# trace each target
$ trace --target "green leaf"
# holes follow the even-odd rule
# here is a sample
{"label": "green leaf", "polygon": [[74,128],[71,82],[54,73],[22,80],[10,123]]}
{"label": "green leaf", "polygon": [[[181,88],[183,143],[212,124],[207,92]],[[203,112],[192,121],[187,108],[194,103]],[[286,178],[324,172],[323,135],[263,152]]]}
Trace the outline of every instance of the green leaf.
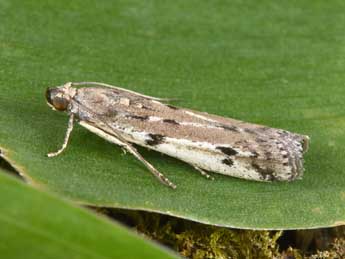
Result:
{"label": "green leaf", "polygon": [[33,189],[8,176],[5,176],[3,171],[0,171],[0,248],[1,258],[103,258],[177,258],[157,246],[136,236],[125,228],[101,217],[96,216],[83,209],[74,206],[53,196]]}
{"label": "green leaf", "polygon": [[[0,100],[0,145],[4,150],[6,158],[35,186],[52,190],[83,204],[155,211],[206,223],[243,228],[310,228],[345,224],[345,158],[344,112],[345,80],[343,55],[345,18],[343,1],[247,1],[121,1],[45,1],[40,4],[36,1],[16,1],[2,0],[0,4],[1,23],[0,32],[0,81],[1,85]],[[120,148],[108,143],[80,127],[76,127],[66,152],[58,157],[48,159],[45,154],[60,147],[66,130],[67,116],[50,110],[45,103],[44,92],[47,86],[60,85],[68,81],[98,81],[120,85],[147,95],[178,98],[180,106],[297,132],[311,136],[311,145],[306,157],[304,179],[290,183],[258,183],[217,175],[215,181],[207,181],[186,164],[158,153],[140,148],[140,152],[179,187],[174,191],[160,184],[143,166],[130,155],[123,155]]]}

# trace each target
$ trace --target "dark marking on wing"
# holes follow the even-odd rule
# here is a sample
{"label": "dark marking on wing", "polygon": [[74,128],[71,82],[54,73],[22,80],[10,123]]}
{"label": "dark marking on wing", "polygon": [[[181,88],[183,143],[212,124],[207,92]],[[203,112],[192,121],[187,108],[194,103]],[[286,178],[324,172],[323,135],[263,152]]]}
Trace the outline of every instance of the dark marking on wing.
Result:
{"label": "dark marking on wing", "polygon": [[233,156],[239,153],[235,150],[229,147],[219,146],[217,146],[216,149],[220,150],[220,151],[229,156]]}
{"label": "dark marking on wing", "polygon": [[154,111],[154,109],[150,107],[143,105],[142,104],[141,109],[142,109]]}
{"label": "dark marking on wing", "polygon": [[150,134],[152,133],[148,134],[148,135],[151,139],[146,140],[146,144],[149,145],[153,146],[158,145],[164,142],[164,138],[165,138],[163,135],[159,134]]}
{"label": "dark marking on wing", "polygon": [[264,126],[262,127],[258,127],[257,130],[263,131],[263,132],[271,129],[271,128]]}
{"label": "dark marking on wing", "polygon": [[233,165],[233,161],[231,159],[227,158],[225,159],[224,160],[223,158],[222,163],[227,165],[231,167]]}
{"label": "dark marking on wing", "polygon": [[148,120],[149,117],[148,116],[144,116],[132,115],[127,115],[126,117],[133,119],[135,119],[143,121]]}
{"label": "dark marking on wing", "polygon": [[266,153],[265,151],[266,160],[271,160],[272,158],[272,153],[268,151]]}
{"label": "dark marking on wing", "polygon": [[172,105],[166,104],[166,106],[174,110],[177,110],[180,109]]}
{"label": "dark marking on wing", "polygon": [[244,132],[251,134],[256,135],[257,133],[255,130],[247,128],[244,128]]}
{"label": "dark marking on wing", "polygon": [[259,155],[256,151],[252,151],[252,157],[257,158]]}
{"label": "dark marking on wing", "polygon": [[256,138],[256,140],[255,138],[256,142],[260,143],[264,143],[267,141],[261,138]]}
{"label": "dark marking on wing", "polygon": [[239,132],[239,129],[237,127],[233,126],[225,125],[226,124],[221,124],[219,125],[218,126],[218,127],[223,129],[226,130],[232,131],[235,132]]}
{"label": "dark marking on wing", "polygon": [[112,107],[111,107],[103,114],[101,114],[101,116],[108,117],[114,117],[118,115],[118,111],[116,110]]}
{"label": "dark marking on wing", "polygon": [[172,119],[163,119],[164,124],[165,123],[168,123],[178,125],[180,124],[176,121]]}
{"label": "dark marking on wing", "polygon": [[253,168],[261,175],[264,180],[267,180],[272,181],[276,180],[276,178],[274,174],[274,171],[272,169],[268,168],[263,168],[261,167],[257,164],[253,162],[252,165]]}

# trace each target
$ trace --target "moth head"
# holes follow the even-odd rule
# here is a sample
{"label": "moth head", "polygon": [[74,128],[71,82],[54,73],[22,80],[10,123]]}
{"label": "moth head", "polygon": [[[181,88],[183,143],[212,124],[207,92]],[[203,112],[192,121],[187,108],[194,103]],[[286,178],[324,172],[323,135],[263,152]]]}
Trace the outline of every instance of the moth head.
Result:
{"label": "moth head", "polygon": [[46,97],[47,103],[52,109],[60,111],[66,111],[72,99],[76,92],[76,89],[71,87],[72,83],[66,83],[65,85],[57,87],[49,88],[47,88],[46,93]]}

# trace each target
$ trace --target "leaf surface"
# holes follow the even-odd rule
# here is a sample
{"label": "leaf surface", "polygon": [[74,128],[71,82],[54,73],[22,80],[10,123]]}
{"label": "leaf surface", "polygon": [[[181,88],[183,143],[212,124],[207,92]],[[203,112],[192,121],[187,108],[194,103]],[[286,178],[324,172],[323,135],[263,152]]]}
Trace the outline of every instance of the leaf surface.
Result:
{"label": "leaf surface", "polygon": [[[7,158],[28,179],[36,186],[54,191],[83,204],[155,211],[206,223],[242,228],[269,229],[311,228],[344,224],[345,214],[345,187],[344,82],[344,1],[300,1],[279,2],[266,0],[261,2],[233,1],[202,2],[198,1],[68,1],[16,1],[2,0],[0,4],[1,23],[0,34],[0,85],[0,144]],[[118,85],[148,95],[181,99],[176,105],[305,134],[311,137],[310,151],[306,155],[304,179],[290,183],[257,183],[214,174],[215,181],[207,181],[186,164],[155,152],[139,148],[142,154],[179,187],[174,191],[162,185],[131,155],[123,155],[121,149],[103,140],[80,127],[76,127],[67,150],[61,156],[49,159],[44,155],[61,147],[67,124],[67,116],[50,110],[44,100],[45,87],[60,85],[69,81],[98,81]]]}

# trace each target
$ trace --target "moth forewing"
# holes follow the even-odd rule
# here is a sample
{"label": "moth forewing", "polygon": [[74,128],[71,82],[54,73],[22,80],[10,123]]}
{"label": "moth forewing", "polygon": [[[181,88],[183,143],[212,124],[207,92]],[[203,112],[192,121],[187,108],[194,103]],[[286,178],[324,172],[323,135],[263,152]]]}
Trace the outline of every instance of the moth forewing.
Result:
{"label": "moth forewing", "polygon": [[[91,82],[70,83],[60,87],[47,90],[47,102],[57,110],[63,110],[74,116],[83,127],[105,139],[124,148],[145,164],[150,171],[160,180],[171,187],[176,187],[170,181],[159,172],[138,153],[132,144],[143,146],[182,160],[194,166],[202,175],[209,176],[204,170],[245,179],[260,181],[290,181],[301,177],[303,172],[303,153],[306,152],[309,138],[305,136],[278,129],[267,127],[173,106],[162,103],[156,98],[144,95],[118,87],[110,87],[106,84]],[[81,84],[96,85],[100,87],[86,87],[77,89],[72,86]],[[60,153],[66,147],[70,130],[69,130],[62,148],[57,152]]]}

